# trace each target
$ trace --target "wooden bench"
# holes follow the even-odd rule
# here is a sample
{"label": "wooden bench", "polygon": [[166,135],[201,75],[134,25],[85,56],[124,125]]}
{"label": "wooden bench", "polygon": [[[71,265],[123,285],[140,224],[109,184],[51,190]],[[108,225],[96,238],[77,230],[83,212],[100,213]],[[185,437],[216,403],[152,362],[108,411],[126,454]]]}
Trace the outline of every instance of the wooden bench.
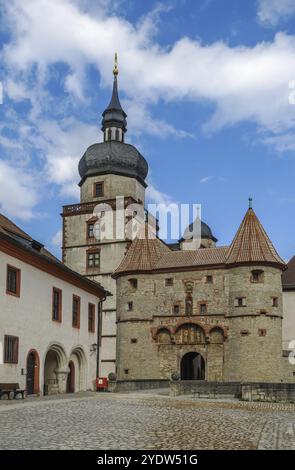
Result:
{"label": "wooden bench", "polygon": [[7,399],[11,399],[11,396],[14,400],[20,396],[24,399],[26,390],[20,389],[19,383],[0,383],[0,399],[4,399],[5,396]]}

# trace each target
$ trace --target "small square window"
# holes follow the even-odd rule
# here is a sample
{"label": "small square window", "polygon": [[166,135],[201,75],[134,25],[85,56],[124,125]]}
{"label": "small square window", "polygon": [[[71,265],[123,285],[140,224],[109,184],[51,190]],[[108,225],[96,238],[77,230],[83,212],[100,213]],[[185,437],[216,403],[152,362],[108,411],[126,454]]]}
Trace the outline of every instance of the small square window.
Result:
{"label": "small square window", "polygon": [[206,283],[211,284],[213,283],[213,276],[211,275],[207,275],[206,278]]}
{"label": "small square window", "polygon": [[11,266],[7,265],[7,276],[6,289],[6,293],[14,296],[19,297],[20,295],[20,270]]}
{"label": "small square window", "polygon": [[132,338],[131,341],[132,345],[133,344],[137,343],[137,338]]}
{"label": "small square window", "polygon": [[128,311],[132,311],[133,309],[133,302],[128,302],[127,306],[128,310]]}
{"label": "small square window", "polygon": [[104,194],[104,186],[103,182],[96,182],[98,183],[94,183],[94,197],[102,197]]}
{"label": "small square window", "polygon": [[279,305],[278,297],[273,297],[272,300],[272,306],[274,307],[278,307]]}
{"label": "small square window", "polygon": [[129,369],[124,369],[124,372],[127,376],[129,373]]}
{"label": "small square window", "polygon": [[246,298],[244,297],[238,297],[240,298],[236,298],[235,301],[235,306],[238,307],[242,307],[246,306]]}
{"label": "small square window", "polygon": [[205,315],[207,312],[207,305],[205,303],[201,303],[203,304],[200,304],[200,313],[201,315]]}
{"label": "small square window", "polygon": [[173,286],[173,278],[169,278],[165,279],[165,285],[168,286]]}
{"label": "small square window", "polygon": [[177,304],[176,303],[173,307],[173,313],[176,315],[180,313],[180,306]]}
{"label": "small square window", "polygon": [[248,336],[250,334],[248,330],[241,330],[240,332],[241,336]]}
{"label": "small square window", "polygon": [[137,289],[138,285],[138,280],[134,278],[133,279],[129,279],[130,286],[134,289]]}
{"label": "small square window", "polygon": [[266,329],[258,329],[258,334],[261,338],[262,337],[266,336]]}
{"label": "small square window", "polygon": [[250,279],[252,283],[263,283],[264,277],[264,272],[261,270],[253,270],[251,273],[251,279]]}

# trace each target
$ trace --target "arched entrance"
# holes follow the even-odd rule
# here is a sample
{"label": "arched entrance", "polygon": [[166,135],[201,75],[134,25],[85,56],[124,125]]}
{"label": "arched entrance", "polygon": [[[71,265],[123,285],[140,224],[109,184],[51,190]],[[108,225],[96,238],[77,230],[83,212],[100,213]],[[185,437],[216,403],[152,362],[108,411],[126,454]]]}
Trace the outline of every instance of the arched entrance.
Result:
{"label": "arched entrance", "polygon": [[44,395],[58,393],[62,393],[66,392],[67,379],[68,371],[67,361],[65,352],[62,346],[55,344],[48,349],[45,359],[44,366]]}
{"label": "arched entrance", "polygon": [[67,393],[74,393],[75,391],[75,367],[73,362],[72,359],[69,363],[69,371],[67,379]]}
{"label": "arched entrance", "polygon": [[39,394],[40,390],[39,389],[39,379],[40,363],[39,356],[36,350],[30,350],[27,356],[26,369],[27,374],[26,377],[26,387],[27,393],[28,395]]}
{"label": "arched entrance", "polygon": [[[76,346],[71,352],[70,356],[69,369],[69,376],[72,376],[72,389],[76,392],[83,391],[87,390],[87,360],[83,348],[80,346]],[[74,373],[71,372],[74,371]]]}
{"label": "arched entrance", "polygon": [[198,353],[194,352],[190,352],[185,354],[182,358],[181,363],[181,380],[205,380],[205,362],[203,357]]}

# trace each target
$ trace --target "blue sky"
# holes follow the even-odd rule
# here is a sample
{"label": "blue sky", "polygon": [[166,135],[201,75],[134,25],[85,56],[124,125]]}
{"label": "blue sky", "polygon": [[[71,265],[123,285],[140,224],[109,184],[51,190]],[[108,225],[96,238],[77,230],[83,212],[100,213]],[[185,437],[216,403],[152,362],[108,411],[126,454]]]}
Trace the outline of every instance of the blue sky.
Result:
{"label": "blue sky", "polygon": [[121,101],[128,115],[128,132],[126,140],[137,146],[146,158],[150,166],[148,201],[163,202],[202,203],[202,219],[210,225],[220,244],[230,243],[245,213],[249,195],[253,197],[254,208],[281,256],[287,260],[295,253],[294,187],[295,153],[295,106],[289,98],[292,93],[289,84],[295,77],[295,0],[173,0],[164,2],[125,0],[12,0],[8,2],[1,0],[2,12],[0,33],[1,43],[1,81],[3,85],[3,103],[0,108],[0,210],[58,254],[59,250],[62,205],[79,201],[77,164],[87,147],[102,139],[100,128],[101,114],[110,99],[114,51],[119,51],[119,84]]}

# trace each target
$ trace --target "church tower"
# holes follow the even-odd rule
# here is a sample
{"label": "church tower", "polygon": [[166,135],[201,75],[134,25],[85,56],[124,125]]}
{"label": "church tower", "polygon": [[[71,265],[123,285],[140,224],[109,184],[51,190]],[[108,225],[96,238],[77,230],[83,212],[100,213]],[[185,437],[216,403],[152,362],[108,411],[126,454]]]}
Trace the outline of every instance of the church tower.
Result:
{"label": "church tower", "polygon": [[[118,210],[123,216],[123,221],[127,220],[124,209],[129,205],[135,203],[144,206],[146,185],[145,181],[148,171],[148,163],[135,147],[125,142],[125,135],[127,131],[127,116],[120,103],[118,89],[118,74],[117,57],[115,56],[113,87],[110,103],[102,114],[102,120],[103,142],[93,144],[86,151],[79,162],[80,184],[80,204],[63,206],[63,261],[68,267],[93,280],[102,284],[111,294],[104,303],[98,327],[100,334],[99,359],[99,377],[107,377],[109,373],[116,371],[116,282],[111,277],[112,273],[116,270],[126,253],[129,241],[126,237],[116,238],[116,226],[112,236],[105,238],[98,236],[100,221],[95,209],[98,204],[105,204],[112,209],[112,216],[114,221],[118,220]],[[117,197],[125,198],[123,204],[119,209],[115,202]],[[103,210],[99,216],[105,215]]]}

